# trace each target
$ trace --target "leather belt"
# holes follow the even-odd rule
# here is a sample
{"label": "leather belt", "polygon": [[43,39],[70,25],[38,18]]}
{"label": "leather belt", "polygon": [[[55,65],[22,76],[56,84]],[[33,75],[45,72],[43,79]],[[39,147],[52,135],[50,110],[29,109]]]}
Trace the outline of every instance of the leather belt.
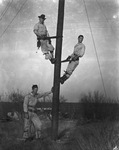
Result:
{"label": "leather belt", "polygon": [[30,106],[30,104],[28,107],[28,111],[31,112],[37,112],[37,110],[33,107],[35,106]]}
{"label": "leather belt", "polygon": [[40,40],[45,40],[46,37],[47,39],[47,35],[41,35],[43,36],[38,36],[37,38],[38,42]]}

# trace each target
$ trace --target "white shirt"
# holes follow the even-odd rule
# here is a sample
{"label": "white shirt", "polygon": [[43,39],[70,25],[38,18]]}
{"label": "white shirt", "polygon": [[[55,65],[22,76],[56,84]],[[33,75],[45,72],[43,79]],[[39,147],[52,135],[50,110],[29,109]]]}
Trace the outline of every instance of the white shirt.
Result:
{"label": "white shirt", "polygon": [[42,35],[49,36],[47,29],[45,25],[40,23],[39,21],[34,27],[34,33],[39,36],[44,36]]}
{"label": "white shirt", "polygon": [[40,94],[39,93],[36,95],[35,96],[31,93],[29,93],[29,94],[25,96],[24,100],[23,107],[24,112],[28,112],[28,108],[29,106],[36,107],[34,106],[38,103],[36,102],[40,102],[40,99],[38,99],[44,96],[46,96],[52,93],[51,91],[49,92],[48,92]]}
{"label": "white shirt", "polygon": [[72,55],[71,56],[72,59],[76,54],[76,56],[81,57],[84,55],[85,51],[85,45],[82,43],[77,43],[74,47],[74,51]]}

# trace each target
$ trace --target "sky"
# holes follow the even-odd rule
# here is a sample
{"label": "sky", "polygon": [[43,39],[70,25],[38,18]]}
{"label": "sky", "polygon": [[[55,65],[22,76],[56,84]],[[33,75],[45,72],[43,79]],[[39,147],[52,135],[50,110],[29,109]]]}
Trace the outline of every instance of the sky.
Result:
{"label": "sky", "polygon": [[[78,66],[71,76],[64,84],[60,86],[60,94],[64,96],[69,102],[76,102],[80,100],[80,96],[84,93],[98,91],[110,98],[118,98],[119,96],[119,54],[119,0],[65,0],[64,24],[63,29],[62,60],[66,58],[73,52],[74,47],[77,43],[77,39],[78,35],[83,34],[84,36],[84,40],[83,42],[86,47],[85,55],[80,59]],[[40,49],[37,51],[36,42],[36,37],[33,31],[33,27],[38,21],[38,16],[42,14],[46,15],[45,25],[46,25],[49,32],[50,36],[55,36],[57,31],[58,1],[59,0],[0,0],[0,94],[4,94],[9,93],[16,90],[26,93],[31,91],[31,86],[34,84],[38,84],[39,88],[39,92],[45,92],[50,90],[53,85],[54,67],[49,61],[45,59]],[[62,76],[68,64],[66,63],[62,63],[61,68],[61,74]],[[52,43],[55,48],[56,43],[55,39],[52,39]]]}

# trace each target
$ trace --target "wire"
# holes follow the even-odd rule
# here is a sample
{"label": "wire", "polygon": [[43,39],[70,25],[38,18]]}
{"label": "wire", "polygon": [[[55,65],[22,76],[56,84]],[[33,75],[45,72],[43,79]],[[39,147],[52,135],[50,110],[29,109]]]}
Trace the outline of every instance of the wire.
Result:
{"label": "wire", "polygon": [[2,19],[2,17],[4,14],[5,12],[6,14],[6,10],[7,11],[9,7],[10,1],[9,2],[1,14],[1,18],[0,19]]}
{"label": "wire", "polygon": [[87,15],[88,22],[91,34],[94,47],[97,60],[99,68],[101,78],[102,82],[105,95],[106,98],[107,96],[107,95],[104,82],[101,70],[100,63],[97,52],[95,43],[92,30],[89,18],[86,6],[85,0],[83,0],[84,6],[85,6],[85,10]]}
{"label": "wire", "polygon": [[0,36],[1,39],[2,37],[5,33],[14,20],[17,16],[25,4],[28,0],[26,0],[22,5],[16,14],[10,22],[6,28]]}
{"label": "wire", "polygon": [[13,1],[13,0],[12,1],[8,3],[8,4],[1,14],[1,15],[0,22],[8,10],[11,5]]}

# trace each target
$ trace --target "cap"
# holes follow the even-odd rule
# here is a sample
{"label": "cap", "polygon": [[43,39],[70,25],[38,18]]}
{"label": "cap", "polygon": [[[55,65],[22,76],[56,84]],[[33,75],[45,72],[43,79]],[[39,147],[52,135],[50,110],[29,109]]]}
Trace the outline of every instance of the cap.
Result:
{"label": "cap", "polygon": [[44,14],[41,15],[37,17],[40,18],[41,18],[45,20],[46,19]]}

